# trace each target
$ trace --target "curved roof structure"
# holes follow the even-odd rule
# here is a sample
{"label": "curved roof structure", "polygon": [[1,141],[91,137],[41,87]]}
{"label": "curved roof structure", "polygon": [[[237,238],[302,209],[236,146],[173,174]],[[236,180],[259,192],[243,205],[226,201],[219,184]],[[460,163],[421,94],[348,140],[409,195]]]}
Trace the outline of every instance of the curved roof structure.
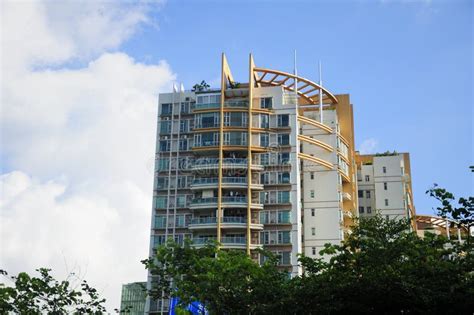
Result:
{"label": "curved roof structure", "polygon": [[[451,222],[449,223],[454,223],[454,225],[458,225],[456,221],[435,216],[423,215],[416,215],[416,222],[419,223],[423,223],[427,224],[441,228],[446,228],[446,221]],[[467,227],[463,225],[460,225],[462,229],[467,231]]]}
{"label": "curved roof structure", "polygon": [[281,86],[286,90],[295,92],[295,87],[296,85],[298,95],[306,100],[310,104],[318,104],[320,90],[323,94],[323,104],[334,104],[338,103],[337,98],[325,88],[314,82],[305,78],[289,73],[277,70],[255,67],[254,70],[255,83],[259,86]]}

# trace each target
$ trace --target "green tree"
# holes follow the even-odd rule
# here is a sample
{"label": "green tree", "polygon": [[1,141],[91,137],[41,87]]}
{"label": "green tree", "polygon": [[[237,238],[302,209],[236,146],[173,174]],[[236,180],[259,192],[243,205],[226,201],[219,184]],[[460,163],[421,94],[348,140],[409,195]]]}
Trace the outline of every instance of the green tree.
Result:
{"label": "green tree", "polygon": [[[279,271],[276,266],[278,258],[268,253],[269,259],[261,266],[248,257],[243,251],[231,250],[218,250],[216,244],[209,244],[202,248],[196,248],[192,246],[190,241],[186,241],[183,247],[172,242],[158,248],[156,258],[143,261],[147,269],[158,279],[154,288],[150,293],[153,298],[160,298],[163,290],[166,297],[179,296],[182,307],[193,301],[198,301],[204,304],[211,314],[267,314],[281,311],[284,299],[285,286],[289,283],[287,275]],[[173,286],[169,280],[173,278]]]}
{"label": "green tree", "polygon": [[[32,277],[23,271],[17,275],[9,277],[13,282],[14,286],[9,286],[3,283],[0,284],[0,314],[7,314],[9,313],[18,314],[103,314],[106,310],[104,306],[105,300],[99,296],[97,290],[93,288],[84,280],[80,285],[80,289],[73,288],[71,284],[68,280],[60,281],[55,280],[50,274],[50,269],[42,268],[37,270],[41,276],[37,277]],[[3,276],[8,278],[7,272],[1,269],[0,272]]]}
{"label": "green tree", "polygon": [[331,256],[328,260],[301,257],[301,263],[307,272],[301,277],[293,279],[291,294],[296,306],[295,313],[320,314],[365,313],[380,314],[423,313],[465,314],[474,311],[474,265],[472,249],[455,243],[451,246],[446,246],[448,239],[431,234],[422,239],[409,230],[409,221],[384,219],[379,216],[360,221],[346,240],[340,245],[326,245],[322,253]]}
{"label": "green tree", "polygon": [[200,92],[209,90],[210,86],[207,82],[203,80],[200,84],[196,84],[192,87],[192,91],[197,92],[195,91]]}
{"label": "green tree", "polygon": [[472,242],[470,235],[469,230],[474,224],[474,197],[460,197],[457,202],[458,206],[454,205],[455,199],[456,199],[453,193],[450,192],[445,189],[440,187],[436,184],[434,184],[433,187],[426,191],[426,193],[438,200],[442,204],[436,208],[438,217],[439,216],[450,219],[456,222],[459,226],[463,225],[467,227],[468,233],[467,241],[468,243]]}

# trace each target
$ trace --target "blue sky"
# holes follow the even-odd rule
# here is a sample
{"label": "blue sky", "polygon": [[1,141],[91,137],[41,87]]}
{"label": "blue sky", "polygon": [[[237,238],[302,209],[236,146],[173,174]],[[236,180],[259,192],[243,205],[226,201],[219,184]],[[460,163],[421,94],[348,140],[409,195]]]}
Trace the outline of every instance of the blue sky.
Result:
{"label": "blue sky", "polygon": [[123,49],[140,61],[148,63],[163,59],[167,61],[187,88],[203,79],[213,83],[218,82],[221,51],[226,53],[237,81],[246,81],[248,53],[252,52],[258,66],[291,71],[293,50],[297,49],[299,74],[316,80],[318,59],[322,61],[324,84],[335,93],[349,93],[355,108],[356,148],[365,141],[375,144],[374,151],[394,150],[411,153],[415,203],[418,213],[432,213],[433,202],[423,193],[431,184],[437,183],[460,195],[472,194],[473,181],[467,167],[473,164],[473,93],[473,6],[471,1],[268,1],[170,1],[156,15],[160,28],[146,28],[124,45]]}

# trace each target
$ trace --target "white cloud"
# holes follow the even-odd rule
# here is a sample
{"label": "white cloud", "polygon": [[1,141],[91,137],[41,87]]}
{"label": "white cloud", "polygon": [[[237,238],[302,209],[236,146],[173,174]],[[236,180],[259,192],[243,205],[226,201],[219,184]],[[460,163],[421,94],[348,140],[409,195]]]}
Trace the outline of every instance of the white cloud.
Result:
{"label": "white cloud", "polygon": [[370,154],[375,153],[378,146],[378,140],[377,140],[373,138],[368,138],[370,139],[366,139],[360,144],[359,149],[360,153],[363,154]]}
{"label": "white cloud", "polygon": [[[153,65],[140,64],[125,53],[106,51],[116,49],[144,23],[152,24],[149,5],[129,6],[112,2],[102,3],[87,1],[79,2],[2,2],[2,27],[1,136],[2,164],[8,171],[1,176],[0,218],[1,222],[0,266],[12,272],[31,271],[39,267],[53,267],[61,277],[71,269],[87,270],[85,278],[100,290],[109,301],[109,309],[119,306],[121,283],[144,280],[146,273],[139,261],[147,256],[151,206],[157,107],[157,93],[169,89],[175,76],[166,61]],[[62,64],[76,59],[89,60],[85,68],[67,69]]]}

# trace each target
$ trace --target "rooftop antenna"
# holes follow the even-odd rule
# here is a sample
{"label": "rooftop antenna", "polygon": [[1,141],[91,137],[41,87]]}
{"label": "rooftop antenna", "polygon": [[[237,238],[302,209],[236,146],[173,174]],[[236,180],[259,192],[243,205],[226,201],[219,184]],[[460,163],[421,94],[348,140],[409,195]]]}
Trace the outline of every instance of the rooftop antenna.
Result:
{"label": "rooftop antenna", "polygon": [[320,118],[320,122],[323,123],[323,110],[322,93],[322,71],[321,62],[319,59],[319,87],[320,85],[319,94],[319,104]]}

